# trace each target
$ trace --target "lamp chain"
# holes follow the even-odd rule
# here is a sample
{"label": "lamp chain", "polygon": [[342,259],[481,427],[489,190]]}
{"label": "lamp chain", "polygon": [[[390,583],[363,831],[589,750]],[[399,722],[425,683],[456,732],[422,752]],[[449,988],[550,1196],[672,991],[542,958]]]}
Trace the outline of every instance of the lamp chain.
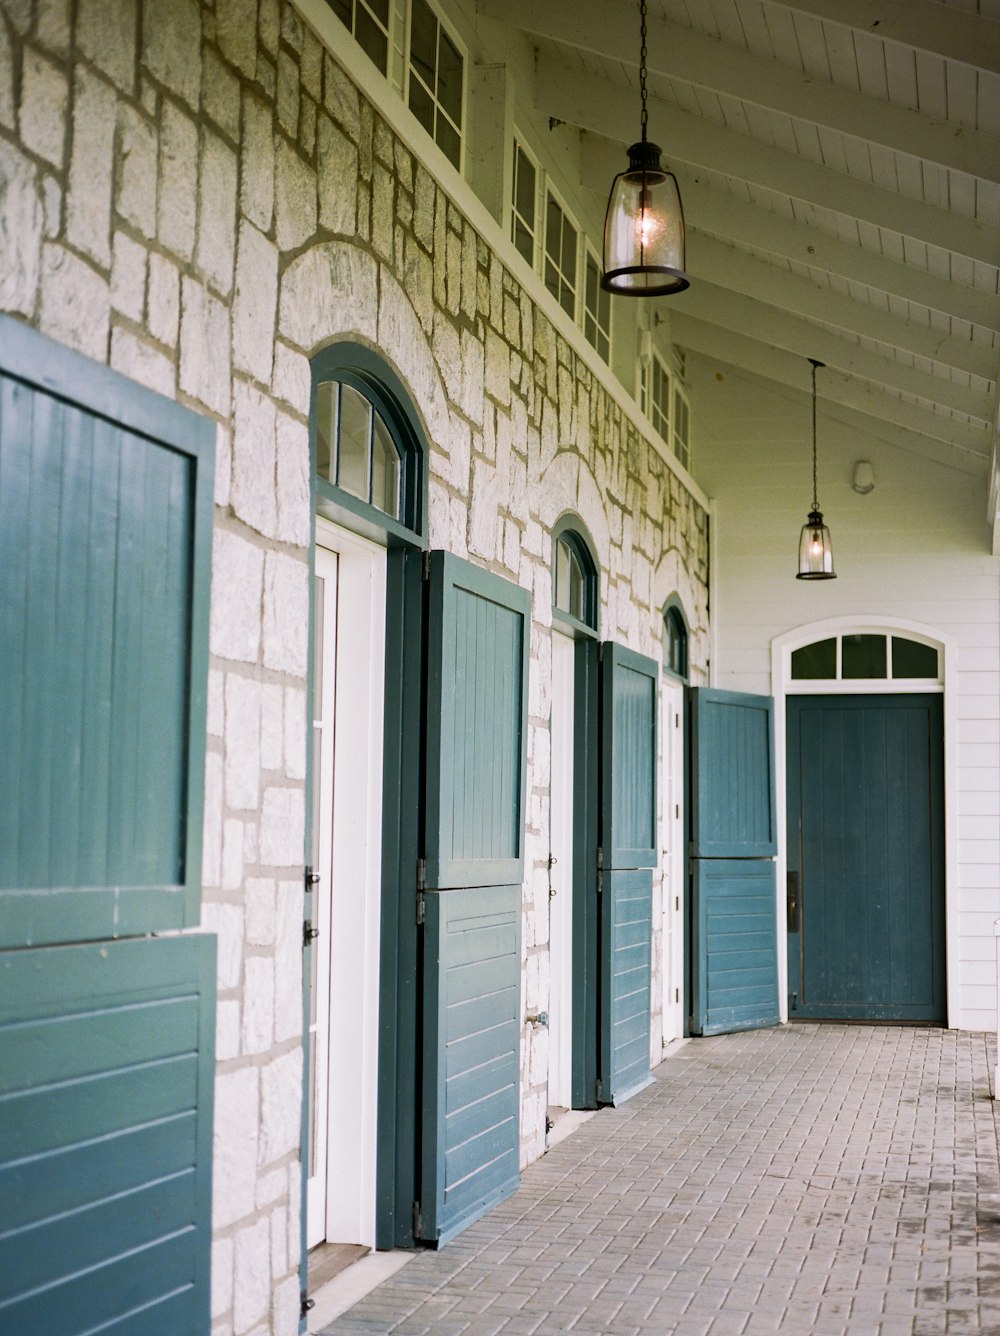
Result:
{"label": "lamp chain", "polygon": [[820,502],[817,497],[816,474],[816,366],[825,366],[825,362],[814,362],[812,358],[808,358],[813,370],[813,510],[820,510]]}
{"label": "lamp chain", "polygon": [[648,120],[646,78],[647,36],[647,25],[646,21],[647,11],[646,0],[640,0],[640,67],[639,71],[641,98],[641,138],[643,143],[647,141],[647,124]]}

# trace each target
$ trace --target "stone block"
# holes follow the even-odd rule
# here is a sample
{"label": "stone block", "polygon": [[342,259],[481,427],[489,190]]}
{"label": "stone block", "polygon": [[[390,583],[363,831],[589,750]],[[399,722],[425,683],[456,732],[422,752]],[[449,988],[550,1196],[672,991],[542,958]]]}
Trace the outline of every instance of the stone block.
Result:
{"label": "stone block", "polygon": [[286,1273],[285,1259],[288,1252],[287,1234],[288,1228],[288,1217],[287,1210],[282,1206],[270,1213],[269,1222],[270,1226],[272,1274],[275,1280]]}
{"label": "stone block", "polygon": [[307,27],[304,31],[300,60],[300,75],[303,86],[315,102],[320,102],[322,97],[323,49],[319,41]]}
{"label": "stone block", "polygon": [[216,6],[216,38],[223,56],[249,80],[254,78],[256,71],[257,43],[257,0],[227,0],[224,4]]}
{"label": "stone block", "polygon": [[278,140],[275,155],[275,232],[278,248],[283,251],[293,251],[299,249],[315,234],[317,222],[317,193],[316,178],[311,167],[284,138]]}
{"label": "stone block", "polygon": [[81,52],[109,77],[128,96],[134,90],[137,40],[137,0],[81,0],[77,6],[75,33],[77,44]]}
{"label": "stone block", "polygon": [[201,64],[202,32],[199,0],[171,0],[170,4],[144,5],[143,10],[142,53],[143,64],[154,78],[194,109],[198,109],[201,84]]}
{"label": "stone block", "polygon": [[294,788],[272,786],[265,789],[261,816],[260,861],[266,867],[293,867],[302,863],[304,844],[304,794],[301,787]]}
{"label": "stone block", "polygon": [[279,883],[277,898],[277,913],[275,959],[275,1042],[280,1043],[301,1036],[303,1018],[302,1011],[302,969],[303,965],[302,926],[304,916],[304,886],[301,878]]}
{"label": "stone block", "polygon": [[224,726],[224,673],[218,669],[210,668],[208,672],[207,695],[206,729],[209,736],[222,737]]}
{"label": "stone block", "polygon": [[173,398],[175,389],[175,373],[173,363],[156,347],[122,327],[115,327],[111,337],[110,365],[116,370],[162,395]]}
{"label": "stone block", "polygon": [[243,213],[261,232],[268,233],[272,224],[274,208],[274,136],[271,107],[246,90],[243,99],[243,135],[241,149],[241,191],[240,206]]}
{"label": "stone block", "polygon": [[248,956],[245,962],[245,981],[243,999],[242,1049],[246,1055],[264,1053],[271,1048],[274,1025],[274,963],[270,957]]}
{"label": "stone block", "polygon": [[178,340],[180,307],[180,273],[171,261],[153,251],[149,256],[147,299],[147,325],[152,336],[169,347],[175,347]]}
{"label": "stone block", "polygon": [[121,231],[115,233],[112,250],[111,299],[114,309],[137,323],[142,321],[146,282],[146,250]]}
{"label": "stone block", "polygon": [[0,139],[0,253],[4,257],[0,269],[0,309],[30,317],[35,312],[40,276],[40,260],[43,242],[44,210],[35,167],[15,147]]}
{"label": "stone block", "polygon": [[218,1231],[248,1216],[254,1211],[258,1155],[258,1135],[260,1094],[258,1070],[253,1066],[233,1072],[217,1074],[215,1088],[215,1121],[213,1175],[213,1228]]}
{"label": "stone block", "polygon": [[289,779],[306,779],[306,754],[308,729],[306,715],[306,692],[299,688],[285,688],[285,731],[284,735],[285,755],[285,773]]}
{"label": "stone block", "polygon": [[261,1069],[261,1107],[259,1161],[261,1167],[269,1165],[296,1150],[299,1145],[303,1091],[302,1076],[302,1049],[296,1046],[290,1052],[279,1057]]}
{"label": "stone block", "polygon": [[311,473],[309,433],[305,424],[279,413],[277,419],[276,461],[277,467],[277,537],[283,541],[303,547],[309,546],[311,534]]}
{"label": "stone block", "polygon": [[215,1318],[227,1313],[232,1306],[233,1298],[233,1273],[234,1243],[231,1237],[214,1238],[212,1245],[211,1284],[211,1316]]}
{"label": "stone block", "polygon": [[265,559],[263,613],[263,659],[266,667],[305,677],[308,665],[309,573],[307,564],[281,553],[269,552]]}
{"label": "stone block", "polygon": [[22,141],[27,149],[45,159],[58,169],[62,169],[68,120],[69,90],[67,78],[63,70],[42,54],[30,48],[25,48],[22,62],[20,112],[19,122]]}
{"label": "stone block", "polygon": [[112,177],[116,97],[114,90],[102,79],[79,67],[74,82],[73,131],[66,213],[66,235],[69,242],[105,268],[110,264]]}
{"label": "stone block", "polygon": [[202,881],[204,886],[217,888],[221,886],[223,783],[223,767],[222,758],[217,752],[208,751],[206,755],[202,861]]}
{"label": "stone block", "polygon": [[256,663],[260,646],[264,556],[263,551],[239,535],[216,528],[213,541],[213,565],[212,582],[215,593],[211,604],[210,643],[211,651],[219,657]]}
{"label": "stone block", "polygon": [[357,208],[358,155],[356,145],[327,116],[320,116],[317,128],[317,160],[319,207],[319,223],[331,232],[352,237],[356,229]]}
{"label": "stone block", "polygon": [[299,75],[298,64],[294,56],[288,50],[280,50],[277,59],[276,111],[279,124],[293,140],[297,137],[299,121]]}
{"label": "stone block", "polygon": [[233,465],[230,503],[235,514],[251,528],[268,537],[276,536],[277,519],[275,441],[275,409],[272,401],[253,387],[237,380],[234,389]]}
{"label": "stone block", "polygon": [[249,373],[253,378],[266,385],[271,381],[274,353],[274,332],[278,284],[278,250],[248,219],[240,223],[236,271],[236,286],[233,310],[233,350],[234,366]]}
{"label": "stone block", "polygon": [[260,41],[264,48],[273,55],[277,52],[280,35],[280,7],[279,0],[259,0],[258,13],[258,28]]}
{"label": "stone block", "polygon": [[256,1203],[259,1210],[263,1210],[286,1197],[288,1176],[286,1168],[279,1168],[267,1173],[259,1174],[257,1182]]}
{"label": "stone block", "polygon": [[44,243],[42,256],[41,327],[43,332],[94,359],[103,363],[107,356],[110,319],[110,292],[108,283],[78,256],[53,243]]}
{"label": "stone block", "polygon": [[15,59],[6,24],[0,24],[0,124],[13,129],[16,121],[15,76]]}
{"label": "stone block", "polygon": [[267,1315],[270,1301],[270,1231],[267,1219],[263,1217],[235,1235],[233,1303],[233,1336],[243,1336],[262,1318]]}
{"label": "stone block", "polygon": [[222,139],[203,127],[198,200],[198,233],[195,259],[202,272],[224,297],[232,290],[236,229],[237,163],[236,154]]}
{"label": "stone block", "polygon": [[227,807],[237,810],[256,810],[259,802],[260,781],[261,687],[259,681],[231,672],[226,675],[225,694],[225,794]]}
{"label": "stone block", "polygon": [[360,136],[360,102],[357,87],[338,63],[326,55],[324,62],[324,105],[344,132],[357,144]]}
{"label": "stone block", "polygon": [[386,260],[391,262],[393,257],[394,189],[394,181],[390,172],[380,165],[376,165],[373,172],[372,190],[373,194],[372,234],[371,239],[375,250]]}
{"label": "stone block", "polygon": [[213,48],[207,46],[203,48],[204,76],[202,83],[202,106],[204,111],[232,142],[238,142],[240,134],[241,90],[239,79],[219,57]]}
{"label": "stone block", "polygon": [[261,686],[261,768],[266,771],[279,771],[283,769],[284,761],[284,741],[283,730],[284,690],[279,684],[267,683]]}
{"label": "stone block", "polygon": [[186,277],[182,281],[180,341],[180,389],[224,418],[229,415],[231,403],[230,338],[230,315],[225,305],[196,280]]}
{"label": "stone block", "polygon": [[274,879],[265,878],[247,878],[245,890],[246,918],[246,936],[249,943],[256,946],[272,946],[275,940],[276,924],[276,891]]}
{"label": "stone block", "polygon": [[228,509],[231,489],[232,461],[232,452],[231,433],[229,428],[220,423],[216,423],[216,432],[214,498],[216,506]]}
{"label": "stone block", "polygon": [[219,1064],[239,1056],[240,1050],[241,1022],[241,1008],[238,999],[228,999],[217,1002],[216,1021],[216,1060]]}
{"label": "stone block", "polygon": [[162,244],[182,259],[190,260],[194,253],[198,167],[198,133],[193,120],[172,102],[164,101],[160,125],[160,151],[157,202],[157,235]]}
{"label": "stone block", "polygon": [[436,185],[433,179],[422,165],[418,164],[416,170],[414,200],[414,232],[419,243],[429,252],[434,252],[435,201],[436,193]]}
{"label": "stone block", "polygon": [[484,461],[475,460],[473,467],[469,521],[469,551],[489,561],[495,560],[497,556],[497,517],[501,498],[497,470]]}
{"label": "stone block", "polygon": [[272,382],[273,393],[304,417],[308,416],[311,396],[311,371],[308,358],[280,341],[274,343],[274,366]]}
{"label": "stone block", "polygon": [[244,823],[236,819],[226,819],[223,826],[222,863],[222,890],[227,891],[236,891],[242,887],[244,864]]}
{"label": "stone block", "polygon": [[272,1303],[272,1328],[274,1336],[295,1336],[299,1329],[299,1309],[300,1301],[298,1275],[293,1275],[288,1277],[275,1287]]}
{"label": "stone block", "polygon": [[431,259],[408,235],[404,241],[403,284],[425,333],[429,335],[433,327],[434,310],[433,299],[433,268]]}
{"label": "stone block", "polygon": [[118,213],[148,238],[156,236],[157,164],[157,139],[155,130],[148,120],[132,107],[120,104],[117,113],[117,190],[115,206]]}

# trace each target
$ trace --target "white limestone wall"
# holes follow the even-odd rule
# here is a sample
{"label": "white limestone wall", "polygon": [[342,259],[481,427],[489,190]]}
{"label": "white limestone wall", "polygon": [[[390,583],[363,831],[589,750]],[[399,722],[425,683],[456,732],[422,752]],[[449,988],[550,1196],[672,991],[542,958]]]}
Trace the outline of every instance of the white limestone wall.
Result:
{"label": "white limestone wall", "polygon": [[[404,142],[287,3],[272,0],[169,0],[20,0],[0,6],[0,309],[212,420],[217,436],[202,923],[219,938],[212,1336],[290,1336],[298,1328],[302,989],[301,954],[310,516],[308,477],[309,356],[332,339],[348,338],[377,347],[409,385],[430,442],[430,541],[515,579],[533,594],[523,1001],[528,1012],[548,1004],[548,827],[552,523],[567,509],[577,512],[596,542],[601,566],[601,633],[658,656],[663,602],[680,591],[690,620],[693,675],[704,681],[708,661],[707,518],[701,499],[612,390],[609,374],[540,289],[526,290],[503,261],[503,235],[456,206],[420,158],[441,169],[433,144]],[[534,1159],[544,1148],[548,1035],[524,1028],[521,1160]],[[654,976],[654,1057],[658,1057],[660,979]]]}
{"label": "white limestone wall", "polygon": [[[1000,564],[990,553],[985,475],[963,471],[884,444],[875,434],[837,423],[819,404],[819,501],[831,530],[838,579],[824,583],[795,580],[799,531],[811,502],[811,407],[807,388],[800,396],[700,358],[690,368],[698,412],[696,447],[702,480],[714,503],[713,606],[713,683],[719,687],[766,693],[771,691],[771,640],[791,630],[826,617],[892,617],[924,623],[956,643],[955,674],[947,689],[953,694],[955,795],[946,817],[953,854],[950,921],[958,940],[950,942],[952,1025],[978,1030],[996,1027],[996,980],[992,923],[1000,912]],[[854,464],[861,458],[873,462],[877,481],[874,491],[862,497],[851,486]],[[803,387],[810,383],[804,364]]]}

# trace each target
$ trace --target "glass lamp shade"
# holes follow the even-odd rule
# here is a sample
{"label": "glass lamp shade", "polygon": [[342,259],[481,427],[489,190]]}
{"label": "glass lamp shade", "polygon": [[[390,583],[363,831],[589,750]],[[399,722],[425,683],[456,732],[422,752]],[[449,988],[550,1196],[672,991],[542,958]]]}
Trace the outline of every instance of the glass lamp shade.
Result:
{"label": "glass lamp shade", "polygon": [[829,530],[823,521],[823,514],[817,510],[811,510],[801,532],[799,548],[799,567],[796,578],[803,579],[832,579],[837,577],[833,567],[832,547]]}
{"label": "glass lamp shade", "polygon": [[628,148],[629,168],[614,178],[605,219],[602,288],[619,295],[652,296],[681,292],[691,285],[685,271],[685,233],[683,212],[676,177],[660,165],[660,147],[648,141],[641,141]]}

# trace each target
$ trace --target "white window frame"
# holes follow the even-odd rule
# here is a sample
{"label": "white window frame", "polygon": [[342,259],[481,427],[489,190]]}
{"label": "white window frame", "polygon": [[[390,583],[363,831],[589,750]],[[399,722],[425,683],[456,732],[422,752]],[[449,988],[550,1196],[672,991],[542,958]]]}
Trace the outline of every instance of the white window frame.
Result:
{"label": "white window frame", "polygon": [[[675,378],[673,386],[672,413],[670,428],[671,434],[670,444],[674,456],[683,467],[690,472],[691,450],[691,408],[690,399],[679,378]],[[678,401],[684,406],[687,430],[686,439],[681,437],[679,427]]]}
{"label": "white window frame", "polygon": [[[468,49],[453,26],[445,17],[435,0],[424,0],[439,24],[445,31],[462,59],[461,126],[457,127],[438,102],[436,91],[429,91],[437,114],[443,114],[457,132],[459,141],[459,164],[453,164],[464,178],[467,146],[469,81],[470,58]],[[435,135],[426,129],[409,106],[411,64],[412,0],[402,0],[406,11],[406,20],[402,54],[403,68],[403,87],[401,91],[402,100],[419,127],[432,141],[440,152],[451,161],[444,149],[438,144]],[[394,7],[398,0],[392,0]]]}
{"label": "white window frame", "polygon": [[532,247],[531,268],[533,272],[538,272],[543,238],[544,224],[540,204],[545,174],[536,155],[532,151],[515,125],[512,134],[513,151],[510,186],[509,236],[512,244],[525,259],[514,238],[514,228],[515,218],[521,217],[516,208],[516,183],[514,177],[517,165],[517,153],[519,149],[534,168],[535,178],[533,197],[533,217],[531,221]]}
{"label": "white window frame", "polygon": [[[552,183],[550,178],[545,178],[542,209],[543,226],[542,231],[542,244],[540,254],[541,276],[543,284],[548,288],[545,278],[545,268],[548,261],[548,205],[550,196],[559,208],[564,218],[574,229],[577,241],[573,281],[573,310],[569,312],[558,297],[549,293],[560,308],[575,324],[579,322],[579,314],[581,307],[581,264],[586,238],[574,214],[567,206],[563,197]],[[559,276],[569,281],[561,267]]]}
{"label": "white window frame", "polygon": [[[601,258],[596,249],[588,239],[584,237],[583,269],[581,287],[581,322],[585,337],[603,361],[610,365],[611,355],[611,320],[610,295],[606,293],[607,301],[607,326],[601,324],[598,311],[590,311],[587,294],[588,262],[593,260],[598,276],[598,302],[604,290],[600,288],[600,279],[602,272]],[[602,334],[607,344],[606,352],[602,352],[597,342],[590,339],[587,330],[588,317],[592,319],[598,334]]]}

